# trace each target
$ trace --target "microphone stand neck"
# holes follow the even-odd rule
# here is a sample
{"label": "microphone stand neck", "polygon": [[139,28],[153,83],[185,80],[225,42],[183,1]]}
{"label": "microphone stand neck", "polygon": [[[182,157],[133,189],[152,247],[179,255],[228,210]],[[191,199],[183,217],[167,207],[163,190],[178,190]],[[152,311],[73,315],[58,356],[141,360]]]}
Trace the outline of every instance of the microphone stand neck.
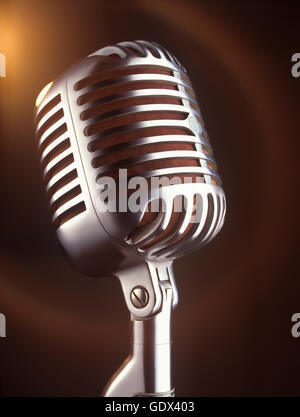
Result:
{"label": "microphone stand neck", "polygon": [[[172,271],[172,263],[162,265],[144,264],[137,269],[143,269],[143,277],[148,276],[150,287],[145,286],[147,280],[143,282],[143,286],[133,287],[128,281],[128,275],[122,271],[118,276],[121,282],[126,301],[131,314],[131,342],[130,353],[128,357],[108,383],[104,391],[104,397],[127,397],[138,396],[155,397],[174,396],[174,389],[172,383],[171,358],[171,316],[172,310],[177,303],[177,293]],[[153,306],[151,313],[142,314],[146,309],[149,304]],[[151,301],[153,297],[157,299]]]}

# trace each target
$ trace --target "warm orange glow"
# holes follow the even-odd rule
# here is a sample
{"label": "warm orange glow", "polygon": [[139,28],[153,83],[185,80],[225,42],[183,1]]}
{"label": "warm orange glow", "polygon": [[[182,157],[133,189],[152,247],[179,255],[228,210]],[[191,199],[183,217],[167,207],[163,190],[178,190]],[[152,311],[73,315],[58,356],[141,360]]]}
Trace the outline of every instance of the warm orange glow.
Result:
{"label": "warm orange glow", "polygon": [[42,102],[47,93],[51,87],[53,83],[53,81],[51,82],[44,87],[39,94],[37,98],[35,104],[37,108]]}

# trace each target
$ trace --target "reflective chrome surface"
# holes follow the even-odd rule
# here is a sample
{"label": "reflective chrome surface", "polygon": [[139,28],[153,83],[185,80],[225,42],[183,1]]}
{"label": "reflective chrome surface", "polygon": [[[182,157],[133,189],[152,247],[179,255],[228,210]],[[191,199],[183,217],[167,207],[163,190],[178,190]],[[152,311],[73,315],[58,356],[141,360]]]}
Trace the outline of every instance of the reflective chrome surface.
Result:
{"label": "reflective chrome surface", "polygon": [[[176,289],[174,290],[174,282],[172,274],[172,270],[171,265],[165,265],[149,266],[148,272],[145,268],[145,265],[141,265],[136,271],[136,277],[142,274],[146,287],[150,290],[154,282],[156,287],[153,294],[149,299],[157,299],[155,295],[159,294],[159,308],[154,315],[148,313],[146,309],[139,309],[138,317],[136,306],[127,298],[129,309],[131,312],[131,345],[130,354],[120,368],[113,376],[105,388],[104,395],[109,397],[122,396],[128,397],[133,396],[174,396],[174,389],[172,384],[171,365],[171,314],[173,306],[177,303]],[[121,274],[119,277],[123,286],[124,295],[130,294],[131,283],[127,286],[126,276]]]}
{"label": "reflective chrome surface", "polygon": [[[192,86],[184,68],[173,55],[157,44],[143,41],[125,42],[100,49],[75,65],[54,82],[36,111],[36,127],[42,167],[54,225],[62,247],[74,266],[82,272],[96,276],[114,275],[119,278],[133,323],[132,353],[126,363],[106,388],[105,395],[171,395],[173,388],[171,379],[170,320],[172,308],[177,304],[177,294],[172,271],[173,260],[208,243],[219,231],[223,225],[226,201],[212,151]],[[138,212],[102,212],[98,210],[99,182],[103,176],[115,176],[117,171],[126,168],[131,176],[140,176],[147,179],[165,176],[191,177],[199,182],[163,186],[145,194]],[[156,199],[162,201],[164,209],[156,217],[140,225],[149,202]],[[144,287],[149,298],[143,307],[132,302],[131,293],[137,287]],[[174,202],[181,195],[185,202],[184,209],[176,222],[172,223],[174,219]],[[192,221],[196,207],[198,215],[196,221]]]}

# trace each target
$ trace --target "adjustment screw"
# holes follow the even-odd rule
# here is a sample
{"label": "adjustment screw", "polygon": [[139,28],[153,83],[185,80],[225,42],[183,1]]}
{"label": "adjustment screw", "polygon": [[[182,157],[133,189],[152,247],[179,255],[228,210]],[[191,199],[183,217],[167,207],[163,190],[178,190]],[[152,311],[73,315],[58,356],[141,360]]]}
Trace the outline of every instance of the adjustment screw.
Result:
{"label": "adjustment screw", "polygon": [[149,300],[149,296],[147,291],[144,287],[140,286],[136,286],[131,292],[130,297],[132,303],[134,307],[139,309],[143,308],[147,305]]}

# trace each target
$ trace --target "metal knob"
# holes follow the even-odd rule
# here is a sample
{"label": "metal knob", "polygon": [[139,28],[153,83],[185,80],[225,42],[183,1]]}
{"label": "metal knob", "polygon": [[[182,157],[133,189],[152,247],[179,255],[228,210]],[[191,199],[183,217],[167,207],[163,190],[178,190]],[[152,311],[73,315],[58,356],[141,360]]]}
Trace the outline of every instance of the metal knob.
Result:
{"label": "metal knob", "polygon": [[143,308],[147,305],[149,300],[149,296],[147,291],[144,287],[140,286],[136,286],[131,292],[130,297],[132,303],[134,307],[139,309]]}

